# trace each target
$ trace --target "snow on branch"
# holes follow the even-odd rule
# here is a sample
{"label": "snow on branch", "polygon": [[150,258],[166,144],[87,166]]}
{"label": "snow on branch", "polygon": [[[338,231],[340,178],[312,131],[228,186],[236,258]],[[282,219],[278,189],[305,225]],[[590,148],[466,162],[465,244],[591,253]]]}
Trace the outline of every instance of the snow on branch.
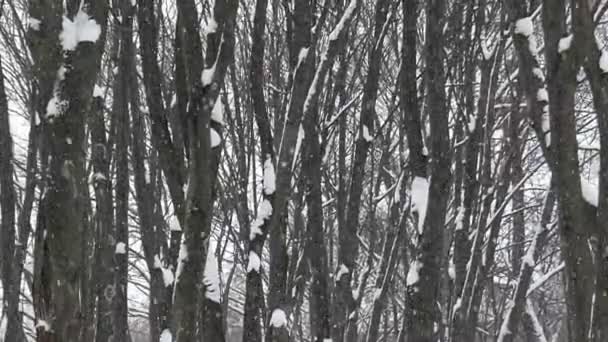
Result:
{"label": "snow on branch", "polygon": [[532,284],[527,292],[527,296],[528,296],[533,292],[542,286],[548,280],[555,275],[560,272],[565,268],[565,263],[562,262],[560,265],[553,269],[548,272],[537,280]]}

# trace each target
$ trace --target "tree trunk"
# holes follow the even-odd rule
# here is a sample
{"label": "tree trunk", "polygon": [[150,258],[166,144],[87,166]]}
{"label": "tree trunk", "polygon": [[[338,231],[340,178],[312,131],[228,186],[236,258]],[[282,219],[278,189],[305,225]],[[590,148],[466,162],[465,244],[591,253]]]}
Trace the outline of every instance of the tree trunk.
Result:
{"label": "tree trunk", "polygon": [[383,48],[382,40],[385,33],[384,26],[386,22],[391,1],[379,0],[376,3],[374,21],[374,37],[369,55],[369,68],[366,76],[361,107],[360,119],[352,164],[352,174],[350,182],[348,200],[346,207],[344,230],[339,232],[338,264],[339,264],[336,278],[334,312],[334,331],[333,336],[336,341],[342,341],[353,338],[357,331],[356,313],[350,320],[352,312],[357,311],[357,304],[352,293],[351,282],[357,263],[359,244],[357,233],[359,226],[359,217],[364,181],[365,169],[368,153],[374,134],[375,106],[378,93],[378,83],[380,75],[380,66]]}
{"label": "tree trunk", "polygon": [[[274,184],[269,184],[270,178],[274,173],[274,167],[275,161],[271,128],[264,97],[264,64],[265,42],[264,34],[266,23],[267,0],[256,0],[252,37],[252,47],[250,67],[250,89],[253,106],[261,147],[261,160],[264,179],[263,200],[268,204],[273,203]],[[262,280],[259,268],[247,268],[245,302],[243,322],[243,342],[261,342],[262,336],[260,321],[264,305]],[[270,219],[269,213],[258,213],[258,219],[254,221],[252,226],[248,226],[246,231],[249,261],[256,256],[261,259],[263,246]],[[257,234],[258,230],[263,234]]]}
{"label": "tree trunk", "polygon": [[106,134],[106,128],[103,109],[103,97],[94,97],[92,105],[92,116],[89,124],[91,132],[93,175],[93,186],[95,190],[96,210],[92,226],[96,232],[95,262],[96,266],[95,276],[96,280],[97,312],[96,332],[95,337],[97,342],[106,342],[112,334],[112,308],[113,284],[114,280],[112,259],[115,247],[109,238],[114,235],[113,228],[112,198],[111,194],[112,188],[109,171],[110,155],[110,148]]}
{"label": "tree trunk", "polygon": [[520,321],[527,311],[527,303],[526,299],[532,276],[536,262],[540,257],[547,239],[551,217],[556,196],[552,189],[550,189],[545,199],[540,225],[534,229],[535,235],[527,253],[525,258],[522,258],[521,267],[515,291],[511,300],[511,306],[504,317],[498,338],[498,342],[510,342],[514,341]]}
{"label": "tree trunk", "polygon": [[[203,66],[200,60],[202,56],[196,6],[193,1],[179,2],[178,10],[181,16],[185,33],[185,48],[184,55],[187,62],[186,69],[192,83],[191,95],[187,117],[189,129],[188,136],[189,145],[188,187],[186,197],[186,211],[184,237],[181,247],[176,276],[173,314],[173,327],[177,342],[194,341],[199,325],[196,320],[207,309],[200,290],[210,237],[213,200],[213,194],[221,153],[221,124],[213,120],[211,115],[221,89],[228,66],[232,62],[234,46],[234,32],[237,2],[233,0],[215,2],[214,19],[218,26],[217,31],[210,31],[207,36],[207,49],[206,70],[202,70]],[[207,327],[201,326],[202,332]]]}
{"label": "tree trunk", "polygon": [[426,210],[426,219],[419,214],[419,219],[423,219],[422,230],[419,234],[419,242],[416,260],[410,267],[415,267],[410,272],[418,271],[416,276],[412,273],[412,280],[408,285],[408,303],[411,307],[412,320],[408,327],[408,341],[427,342],[436,340],[435,324],[440,324],[441,318],[436,305],[436,300],[439,294],[440,274],[441,263],[440,259],[443,247],[444,223],[447,206],[447,198],[443,195],[449,190],[450,170],[450,154],[449,150],[448,113],[445,102],[445,92],[444,88],[445,80],[443,63],[444,59],[443,44],[443,18],[445,9],[443,1],[432,0],[427,2],[426,41],[426,54],[427,58],[426,79],[428,86],[428,105],[431,139],[431,180],[428,193],[428,206]]}
{"label": "tree trunk", "polygon": [[[18,301],[19,292],[18,284],[13,284],[12,279],[12,271],[15,245],[15,222],[16,197],[13,179],[14,168],[13,167],[13,144],[10,129],[8,103],[4,83],[4,75],[2,69],[2,59],[0,55],[0,208],[1,212],[0,231],[0,246],[1,250],[0,261],[0,277],[3,287],[3,306],[0,312],[2,316],[9,314],[8,318],[7,328],[12,328],[15,333],[22,328],[17,326],[15,321],[18,317],[15,305],[9,305],[10,298],[16,297]],[[16,336],[12,336],[7,329],[7,338],[12,337],[10,340],[15,340]]]}
{"label": "tree trunk", "polygon": [[[39,290],[41,302],[37,309],[38,329],[38,341],[51,341],[74,342],[79,341],[82,323],[81,316],[80,294],[83,275],[82,246],[74,241],[82,241],[82,237],[88,226],[85,210],[88,199],[84,190],[86,186],[84,145],[86,145],[84,128],[94,83],[98,71],[105,38],[105,28],[107,5],[101,1],[90,1],[85,9],[96,27],[91,41],[76,41],[76,45],[63,44],[64,55],[62,60],[55,55],[56,64],[37,66],[42,67],[56,66],[54,88],[43,101],[40,106],[44,106],[46,137],[51,159],[49,166],[49,184],[44,198],[40,217],[46,230],[46,237],[42,246],[43,258],[38,260],[43,262]],[[57,8],[48,9],[38,4],[31,4],[30,14],[44,14],[41,19],[44,24],[57,23],[59,17]],[[35,49],[35,63],[41,63],[45,59],[40,55],[58,53],[57,49],[49,50]],[[67,18],[73,19],[78,11],[84,10],[69,2],[67,10]],[[44,84],[47,74],[38,74],[40,82]],[[47,13],[40,13],[45,8]],[[40,37],[32,37],[32,41]]]}
{"label": "tree trunk", "polygon": [[112,322],[113,328],[112,338],[116,340],[125,341],[129,340],[128,323],[128,310],[127,303],[129,239],[128,225],[129,207],[129,195],[130,191],[128,153],[130,128],[129,95],[131,91],[129,79],[130,75],[130,56],[132,52],[132,28],[134,8],[130,2],[123,1],[114,3],[114,8],[120,8],[121,20],[115,24],[120,36],[117,79],[115,85],[112,111],[116,121],[116,175],[115,196],[115,231],[113,260],[114,270],[114,279],[113,283],[114,293],[112,304]]}

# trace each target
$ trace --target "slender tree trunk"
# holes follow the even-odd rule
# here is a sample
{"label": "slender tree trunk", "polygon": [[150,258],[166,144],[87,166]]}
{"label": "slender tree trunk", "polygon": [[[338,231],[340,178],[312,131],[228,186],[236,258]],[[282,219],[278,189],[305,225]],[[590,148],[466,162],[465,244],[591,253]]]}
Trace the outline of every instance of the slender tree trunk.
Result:
{"label": "slender tree trunk", "polygon": [[369,149],[374,135],[375,106],[378,90],[378,82],[380,75],[380,66],[383,44],[381,43],[385,33],[383,29],[386,22],[391,2],[383,0],[378,0],[375,7],[374,28],[374,37],[369,55],[369,67],[365,82],[361,107],[360,119],[352,165],[352,174],[350,182],[348,200],[346,207],[344,230],[339,232],[338,267],[335,280],[334,327],[333,338],[337,341],[351,340],[356,335],[357,329],[356,315],[350,314],[357,309],[357,303],[352,293],[351,282],[354,272],[357,267],[356,261],[358,256],[359,244],[357,233],[359,225],[359,216],[364,183],[365,167]]}
{"label": "slender tree trunk", "polygon": [[96,332],[95,337],[97,342],[106,342],[112,334],[112,316],[113,276],[113,264],[112,259],[115,246],[109,239],[113,234],[112,198],[111,193],[112,186],[109,173],[110,149],[106,135],[106,127],[104,118],[103,101],[102,97],[94,97],[92,105],[92,116],[90,122],[92,147],[93,181],[93,186],[95,190],[96,209],[92,226],[96,232],[96,253],[95,257],[96,271],[95,277],[96,279],[97,313]]}
{"label": "slender tree trunk", "polygon": [[408,341],[424,342],[436,340],[435,324],[440,324],[441,317],[435,304],[439,294],[440,274],[440,258],[443,246],[444,224],[447,203],[447,199],[444,195],[449,188],[450,170],[449,166],[450,162],[448,122],[448,113],[445,102],[445,92],[444,88],[445,80],[443,63],[444,59],[443,44],[443,19],[445,7],[443,1],[432,0],[427,2],[426,41],[426,54],[427,58],[426,79],[428,86],[428,104],[431,138],[431,180],[429,188],[426,212],[426,218],[422,223],[422,232],[419,236],[418,254],[412,266],[418,274],[409,285],[408,290],[409,297],[408,302],[412,310],[412,323],[408,328]]}
{"label": "slender tree trunk", "polygon": [[[274,152],[271,128],[263,92],[264,86],[264,63],[265,41],[264,34],[266,23],[267,0],[256,0],[252,37],[252,47],[250,67],[250,89],[253,106],[261,147],[261,157],[264,180],[263,187],[263,202],[272,208],[274,189],[274,184],[270,184],[271,178],[274,174]],[[247,267],[245,302],[243,322],[243,342],[261,342],[262,336],[260,321],[262,315],[264,304],[262,281],[260,268],[253,267],[252,260],[256,258],[261,259],[264,242],[270,220],[269,211],[258,212],[258,217],[253,223],[251,227],[247,227],[248,247],[249,262],[252,267]]]}
{"label": "slender tree trunk", "polygon": [[180,225],[180,230],[175,229],[171,231],[169,257],[169,264],[174,271],[177,266],[178,253],[185,217],[185,205],[183,185],[184,185],[185,171],[184,162],[182,158],[183,154],[177,151],[182,146],[175,146],[172,140],[162,98],[162,77],[158,62],[158,30],[154,2],[143,0],[138,0],[137,9],[137,14],[140,42],[140,51],[142,62],[143,80],[146,97],[146,102],[150,113],[152,142],[159,154],[160,164],[167,183],[176,216]]}
{"label": "slender tree trunk", "polygon": [[[18,316],[15,308],[9,307],[10,298],[19,295],[19,290],[11,280],[15,245],[16,217],[15,213],[16,205],[16,196],[13,178],[14,169],[13,164],[13,144],[10,129],[8,103],[4,83],[4,75],[2,69],[2,59],[0,55],[0,208],[1,212],[0,231],[0,246],[1,250],[0,261],[0,280],[2,281],[3,293],[3,305],[0,315],[9,315],[7,327],[15,330],[15,333],[22,328],[16,326],[14,321]],[[12,336],[7,332],[7,338]]]}
{"label": "slender tree trunk", "polygon": [[31,223],[30,222],[33,204],[35,198],[36,180],[38,173],[37,160],[40,136],[40,130],[36,123],[35,114],[32,114],[30,120],[30,130],[28,140],[28,147],[26,167],[26,174],[25,193],[22,206],[18,216],[17,223],[19,228],[18,241],[15,247],[10,283],[7,285],[11,287],[11,295],[7,299],[7,309],[8,319],[5,338],[5,341],[25,342],[26,339],[23,327],[23,313],[19,309],[21,294],[21,284],[29,238],[32,231]]}
{"label": "slender tree trunk", "polygon": [[515,291],[511,300],[511,306],[507,311],[502,324],[498,338],[498,342],[513,342],[517,334],[518,326],[528,309],[527,294],[531,282],[535,264],[540,257],[547,239],[551,217],[556,199],[556,195],[551,188],[546,196],[539,226],[534,229],[535,235],[527,253],[520,263],[521,267]]}
{"label": "slender tree trunk", "polygon": [[121,19],[116,25],[120,35],[120,43],[118,62],[118,71],[112,109],[116,122],[116,170],[115,201],[115,241],[113,258],[114,272],[113,288],[115,292],[112,303],[112,321],[113,329],[112,338],[116,340],[125,341],[129,340],[128,323],[128,309],[127,304],[129,237],[128,227],[129,205],[129,194],[130,190],[128,154],[130,127],[129,101],[130,85],[129,79],[130,75],[130,56],[132,49],[132,28],[134,9],[131,2],[123,1],[119,3],[115,2],[114,8],[120,8]]}
{"label": "slender tree trunk", "polygon": [[598,48],[595,36],[595,30],[596,22],[594,22],[592,12],[586,3],[581,4],[579,18],[583,33],[583,45],[587,58],[584,63],[584,67],[593,96],[593,102],[597,115],[598,129],[600,137],[600,161],[598,201],[597,214],[597,225],[591,233],[590,241],[595,240],[593,248],[593,256],[596,278],[594,317],[593,325],[590,329],[596,341],[601,341],[608,338],[608,260],[604,251],[608,250],[608,193],[608,92],[608,84],[600,67],[600,62],[603,52]]}

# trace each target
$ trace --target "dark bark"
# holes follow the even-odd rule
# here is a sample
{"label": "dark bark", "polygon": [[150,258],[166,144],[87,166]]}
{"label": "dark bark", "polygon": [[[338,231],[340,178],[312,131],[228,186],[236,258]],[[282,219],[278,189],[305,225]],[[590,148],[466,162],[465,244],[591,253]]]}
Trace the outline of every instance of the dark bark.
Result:
{"label": "dark bark", "polygon": [[92,114],[89,124],[91,132],[93,176],[92,180],[95,191],[96,206],[92,224],[96,232],[95,262],[97,270],[95,276],[97,280],[96,287],[97,304],[96,341],[101,342],[107,341],[112,332],[112,314],[113,276],[113,264],[112,259],[114,251],[114,245],[109,239],[113,234],[112,198],[111,194],[112,188],[109,171],[110,155],[110,148],[106,134],[103,106],[103,98],[95,97],[92,104]]}
{"label": "dark bark", "polygon": [[[107,5],[104,1],[90,1],[86,9],[99,27],[99,36],[96,42],[81,41],[71,49],[67,47],[62,59],[55,57],[62,68],[55,69],[56,77],[54,89],[44,101],[48,101],[52,97],[51,105],[44,107],[46,131],[46,140],[50,154],[48,187],[42,205],[40,218],[46,232],[46,238],[43,233],[42,258],[37,260],[43,262],[39,290],[41,302],[37,309],[37,319],[48,324],[38,324],[38,341],[79,341],[82,322],[82,310],[80,302],[80,294],[84,273],[82,246],[74,241],[81,241],[88,228],[86,205],[87,201],[84,146],[86,146],[84,127],[88,114],[93,85],[98,71],[105,38],[105,29]],[[79,9],[68,2],[67,14],[69,18],[73,18]],[[49,11],[42,16],[42,22],[48,23],[50,18],[57,15],[55,11]],[[33,53],[52,54],[54,50],[46,51],[42,49]],[[36,37],[32,37],[31,44],[36,45]],[[46,75],[38,74],[43,82]],[[35,12],[33,4],[29,11]],[[34,60],[42,61],[39,55]]]}
{"label": "dark bark", "polygon": [[567,292],[567,303],[571,334],[573,340],[584,342],[589,340],[588,331],[594,283],[592,260],[588,246],[589,228],[594,223],[584,213],[584,203],[581,193],[581,184],[578,161],[578,145],[576,137],[576,122],[574,112],[575,93],[577,84],[576,75],[583,57],[580,45],[584,38],[577,19],[574,20],[574,35],[572,48],[564,53],[558,54],[558,43],[565,32],[566,2],[561,1],[544,2],[542,11],[545,46],[545,56],[547,68],[547,88],[549,96],[549,110],[551,122],[550,146],[560,146],[554,150],[554,176],[557,182],[560,213],[559,222],[563,256],[566,264]]}
{"label": "dark bark", "polygon": [[130,129],[129,96],[130,92],[136,90],[130,88],[129,78],[131,74],[129,70],[131,66],[130,60],[133,49],[132,37],[134,8],[129,1],[114,2],[114,9],[120,9],[121,19],[116,26],[120,36],[120,42],[117,79],[115,84],[112,113],[116,121],[116,164],[115,205],[115,226],[113,264],[114,268],[113,281],[114,294],[112,302],[112,338],[121,341],[128,341],[128,311],[127,302],[129,239],[128,225],[129,197],[130,188],[129,181],[129,170],[128,153]]}
{"label": "dark bark", "polygon": [[[175,146],[172,140],[162,98],[162,77],[158,62],[158,50],[157,46],[158,36],[157,18],[155,11],[154,2],[150,1],[139,0],[137,6],[138,11],[137,15],[140,40],[140,52],[142,60],[143,81],[146,97],[146,102],[148,106],[152,123],[151,131],[153,143],[160,156],[160,166],[166,179],[176,216],[183,230],[184,224],[185,202],[183,189],[185,174],[184,160],[179,157],[183,155],[175,150],[183,148],[179,146]],[[169,257],[169,264],[174,270],[177,266],[177,256],[182,232],[174,229],[171,233],[171,241]]]}
{"label": "dark bark", "polygon": [[600,137],[600,160],[598,206],[596,214],[597,224],[590,233],[590,241],[594,241],[593,256],[596,280],[594,318],[591,338],[599,341],[608,338],[608,259],[606,253],[608,246],[608,123],[608,81],[600,67],[600,59],[602,55],[595,39],[595,22],[587,3],[582,3],[578,15],[578,22],[581,26],[582,46],[587,57],[583,66],[589,81],[593,98],[593,102],[597,115],[598,130]]}
{"label": "dark bark", "polygon": [[417,259],[415,267],[419,267],[419,280],[408,287],[408,303],[412,310],[412,320],[408,328],[408,340],[419,342],[434,341],[437,337],[433,326],[440,323],[441,316],[437,309],[436,302],[439,292],[441,262],[440,258],[443,245],[444,225],[447,203],[447,198],[443,195],[449,190],[450,170],[450,161],[448,119],[448,112],[446,107],[444,86],[445,80],[444,68],[443,33],[443,20],[445,5],[443,1],[432,0],[427,2],[426,45],[427,66],[425,75],[428,88],[428,110],[430,125],[431,141],[430,146],[431,168],[431,179],[428,196],[428,206],[425,219],[423,223],[423,231],[419,238]]}
{"label": "dark bark", "polygon": [[[521,266],[521,259],[524,255],[525,230],[524,189],[516,189],[512,198],[512,205],[514,212],[512,219],[512,234],[511,241],[513,248],[511,255],[512,274],[515,278]],[[511,167],[512,179],[512,185],[514,186],[520,182],[524,177],[522,156],[524,149],[525,141],[520,137],[522,130],[521,126],[523,122],[522,113],[519,107],[521,100],[519,93],[515,99],[511,113],[509,125],[509,139],[512,145],[512,149],[514,153],[513,160]]]}
{"label": "dark bark", "polygon": [[[485,94],[480,94],[478,109],[475,113],[475,98],[474,85],[477,69],[477,64],[481,64],[481,90],[488,89],[490,79],[491,65],[489,61],[477,62],[475,53],[477,46],[475,42],[479,37],[483,23],[479,20],[474,20],[475,9],[472,5],[467,8],[464,31],[466,36],[472,36],[468,39],[463,39],[466,53],[464,64],[464,73],[463,77],[465,86],[464,92],[464,117],[467,136],[467,142],[464,148],[464,170],[462,187],[463,197],[462,205],[458,209],[458,213],[461,217],[454,232],[455,239],[454,246],[454,260],[455,270],[454,293],[461,297],[465,284],[467,272],[466,265],[471,256],[471,243],[468,238],[474,219],[475,209],[479,202],[480,176],[479,160],[481,159],[480,152],[484,136],[485,106],[481,105],[488,100]],[[475,17],[482,17],[478,13]],[[454,329],[459,330],[458,325]],[[475,22],[475,29],[472,28]],[[456,330],[456,334],[461,333]]]}
{"label": "dark bark", "polygon": [[[498,42],[492,54],[481,61],[481,79],[477,118],[474,131],[479,134],[478,141],[473,142],[477,147],[467,145],[467,154],[472,148],[477,156],[468,155],[472,160],[467,160],[465,164],[465,191],[463,213],[463,223],[457,222],[467,229],[471,226],[473,207],[473,200],[467,196],[473,196],[471,188],[476,192],[478,217],[476,221],[477,226],[475,236],[472,245],[468,242],[468,234],[463,237],[467,241],[460,241],[464,245],[455,245],[455,248],[466,248],[470,251],[463,254],[468,256],[464,280],[461,291],[456,293],[461,304],[460,308],[455,308],[453,337],[458,341],[467,341],[474,337],[474,323],[477,319],[482,294],[485,288],[485,274],[492,268],[488,266],[493,262],[493,253],[500,223],[500,219],[492,218],[491,229],[491,237],[484,242],[484,234],[486,230],[486,222],[490,213],[493,199],[500,206],[508,189],[511,171],[510,163],[513,155],[508,154],[504,157],[501,171],[493,176],[491,168],[494,155],[492,140],[493,129],[495,122],[495,113],[494,108],[498,77],[499,62],[502,58],[504,50],[504,40]],[[498,190],[494,188],[493,178],[498,179]],[[486,254],[481,250],[484,243],[491,247],[486,247]],[[466,164],[474,160],[475,166],[470,169],[471,165]],[[484,259],[488,255],[492,260]],[[468,176],[475,178],[466,180]]]}
{"label": "dark bark", "polygon": [[[209,312],[200,287],[207,256],[211,225],[214,190],[221,152],[221,143],[212,146],[214,133],[221,140],[221,123],[211,120],[211,112],[216,102],[228,68],[233,58],[235,20],[238,4],[235,0],[215,2],[214,19],[218,27],[207,35],[207,54],[205,70],[200,77],[203,65],[198,62],[202,57],[196,7],[193,1],[179,2],[178,9],[183,20],[186,46],[185,59],[188,63],[186,69],[192,81],[191,95],[187,117],[189,129],[188,136],[189,145],[188,188],[186,196],[186,210],[184,238],[180,251],[180,258],[176,274],[175,299],[173,310],[173,328],[177,341],[193,341],[199,328],[202,332],[210,327],[198,326],[197,319],[203,313]],[[219,337],[208,337],[217,341]]]}
{"label": "dark bark", "polygon": [[[131,160],[133,167],[135,194],[135,198],[139,220],[144,257],[150,273],[150,281],[149,326],[150,340],[154,342],[158,341],[162,332],[170,329],[171,307],[173,292],[173,283],[165,283],[164,272],[174,272],[169,260],[169,252],[167,248],[165,232],[161,229],[163,225],[154,210],[154,206],[161,207],[156,202],[155,197],[157,189],[155,185],[155,166],[151,156],[147,153],[145,142],[147,138],[145,128],[144,113],[139,111],[140,106],[139,94],[135,92],[129,92],[129,99],[131,111],[131,120],[132,126],[130,144],[132,153]],[[132,67],[129,71],[129,79],[130,89],[138,89],[138,85],[135,65],[134,52],[131,48],[129,55],[129,63]]]}
{"label": "dark bark", "polygon": [[383,47],[382,41],[385,33],[384,27],[386,23],[391,1],[378,0],[376,3],[374,21],[374,33],[370,48],[368,70],[365,81],[361,108],[360,119],[352,164],[352,171],[346,206],[345,222],[343,231],[339,231],[338,268],[335,287],[334,308],[334,325],[333,338],[337,341],[351,340],[357,333],[356,315],[351,316],[351,311],[356,311],[357,305],[352,293],[351,282],[357,263],[359,244],[357,233],[359,226],[359,218],[364,181],[366,161],[372,141],[368,139],[374,136],[375,106],[378,93],[378,84]]}
{"label": "dark bark", "polygon": [[25,341],[25,334],[23,328],[23,313],[19,309],[21,290],[21,284],[28,244],[32,229],[30,222],[34,199],[35,199],[36,179],[38,175],[37,159],[40,137],[40,129],[35,123],[36,121],[34,115],[31,115],[30,122],[30,131],[28,139],[28,147],[26,167],[26,174],[25,193],[20,211],[18,215],[17,224],[19,228],[18,241],[15,247],[10,283],[8,285],[12,294],[7,299],[7,307],[8,319],[5,338],[6,341],[13,341],[20,342]]}
{"label": "dark bark", "polygon": [[[266,102],[264,98],[264,57],[265,43],[264,34],[266,23],[267,0],[256,0],[252,37],[252,48],[250,66],[250,89],[253,106],[261,147],[261,159],[263,174],[266,175],[271,170],[263,168],[266,163],[275,164],[273,142],[270,122],[266,108]],[[261,342],[262,336],[260,321],[264,305],[262,281],[260,270],[247,269],[245,301],[243,324],[243,342]],[[245,234],[248,239],[248,256],[252,253],[260,257],[262,253],[265,237],[268,231],[269,217],[263,217],[262,221],[256,220],[253,224],[256,228],[247,226]],[[263,199],[272,204],[274,191],[263,190]],[[251,229],[259,228],[262,234],[251,234]]]}
{"label": "dark bark", "polygon": [[532,280],[532,276],[536,262],[540,259],[549,233],[549,227],[554,206],[556,199],[556,195],[551,188],[546,196],[544,203],[541,219],[539,226],[534,229],[535,235],[529,251],[529,255],[522,261],[516,288],[511,299],[511,306],[508,310],[503,321],[500,334],[497,342],[511,342],[515,339],[520,321],[524,318],[527,310],[527,304],[526,299],[529,287]]}
{"label": "dark bark", "polygon": [[286,109],[285,121],[281,123],[283,128],[282,134],[278,135],[278,159],[276,169],[276,188],[272,204],[272,213],[268,228],[269,252],[270,256],[269,267],[269,286],[268,297],[269,315],[265,341],[288,341],[289,335],[286,324],[280,318],[290,311],[288,305],[287,285],[289,258],[287,247],[287,206],[291,192],[291,186],[293,174],[292,166],[295,156],[295,147],[304,112],[303,108],[312,79],[315,52],[311,33],[314,9],[310,0],[296,0],[293,5],[293,13],[286,22],[293,35],[288,35],[289,43],[289,61],[293,76],[289,103]]}
{"label": "dark bark", "polygon": [[329,44],[326,51],[322,54],[320,63],[311,84],[303,109],[303,126],[305,134],[303,163],[305,176],[307,184],[306,198],[308,214],[304,257],[310,264],[310,270],[312,274],[311,295],[311,331],[314,341],[323,341],[330,338],[330,314],[329,310],[330,292],[327,275],[329,271],[323,225],[322,192],[321,184],[322,176],[322,153],[318,128],[319,122],[318,103],[325,76],[331,67],[338,53],[344,49],[347,31],[357,9],[358,1],[353,0],[348,4],[330,36]]}
{"label": "dark bark", "polygon": [[[10,314],[7,319],[12,322],[13,318],[17,318],[16,308],[9,308],[9,299],[20,293],[11,280],[15,246],[16,224],[16,217],[15,213],[16,207],[16,196],[13,178],[14,169],[13,164],[13,144],[9,121],[8,101],[6,96],[4,74],[2,70],[2,59],[0,56],[0,208],[1,212],[0,231],[0,246],[1,250],[0,261],[0,275],[3,287],[3,306],[0,315],[5,315]],[[6,326],[18,331],[14,321]],[[7,332],[7,338],[11,335]]]}

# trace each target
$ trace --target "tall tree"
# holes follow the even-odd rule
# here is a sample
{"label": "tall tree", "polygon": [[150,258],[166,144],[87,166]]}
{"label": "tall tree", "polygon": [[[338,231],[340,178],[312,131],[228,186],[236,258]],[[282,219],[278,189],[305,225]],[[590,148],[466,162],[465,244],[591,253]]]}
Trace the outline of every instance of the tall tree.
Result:
{"label": "tall tree", "polygon": [[441,320],[435,303],[439,293],[440,263],[439,257],[443,248],[444,224],[446,212],[447,200],[443,194],[448,190],[450,175],[450,161],[448,119],[444,89],[445,77],[444,70],[443,29],[445,5],[443,1],[433,1],[426,2],[426,46],[425,51],[427,58],[425,82],[428,86],[428,115],[430,123],[430,185],[425,178],[415,178],[412,184],[414,204],[418,213],[419,227],[417,253],[408,273],[408,305],[411,305],[411,323],[408,327],[408,341],[431,341],[436,338],[434,326]]}
{"label": "tall tree", "polygon": [[[65,9],[54,4],[31,1],[29,10],[32,17],[39,19],[48,31],[32,32],[30,43],[33,49],[35,68],[46,70],[37,74],[43,95],[39,107],[45,121],[45,142],[49,145],[48,186],[40,211],[43,228],[46,232],[42,246],[38,246],[43,252],[40,286],[39,290],[41,302],[37,309],[39,341],[80,341],[82,309],[80,299],[83,274],[82,246],[74,241],[81,241],[82,234],[89,228],[86,210],[86,185],[84,148],[85,144],[85,123],[88,116],[94,83],[98,72],[105,39],[107,3],[103,1],[90,1],[84,2],[68,1]],[[63,20],[63,30],[59,36],[59,24],[62,10],[67,14]],[[51,79],[53,83],[52,89],[47,90]],[[50,41],[38,43],[46,38]]]}

